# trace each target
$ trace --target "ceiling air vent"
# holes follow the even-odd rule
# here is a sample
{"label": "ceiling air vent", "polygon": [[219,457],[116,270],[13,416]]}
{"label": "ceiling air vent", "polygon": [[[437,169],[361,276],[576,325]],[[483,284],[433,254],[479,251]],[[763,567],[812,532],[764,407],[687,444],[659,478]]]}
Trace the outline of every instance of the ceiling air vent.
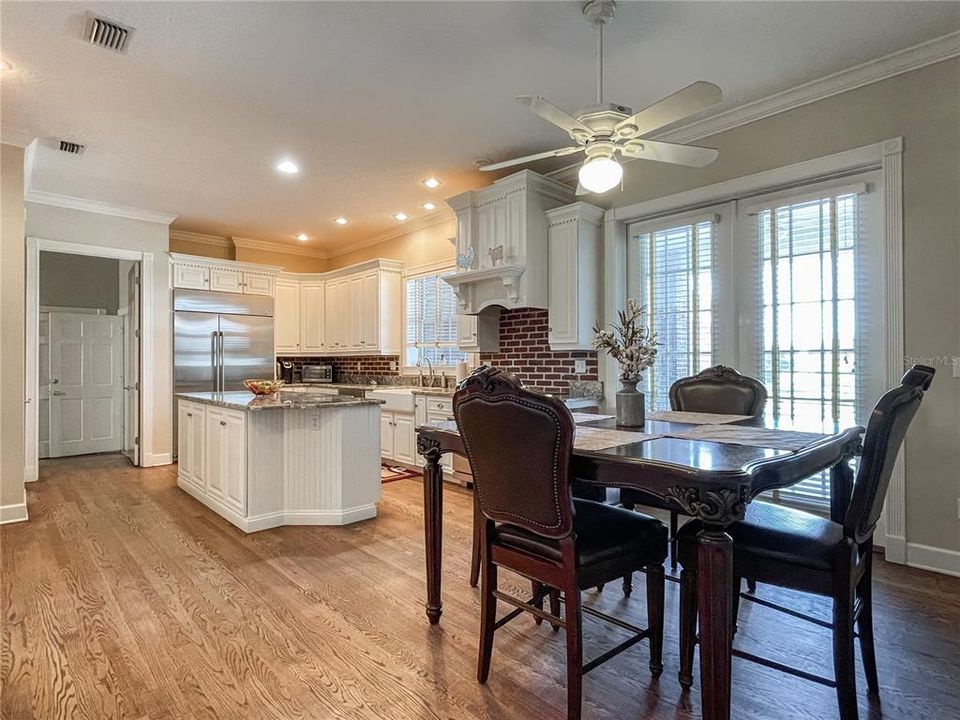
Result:
{"label": "ceiling air vent", "polygon": [[110,50],[122,53],[126,51],[130,36],[134,29],[107,19],[98,17],[91,17],[85,36],[89,43]]}
{"label": "ceiling air vent", "polygon": [[77,143],[60,140],[59,143],[59,150],[70,154],[79,155],[83,153],[85,149],[85,145]]}

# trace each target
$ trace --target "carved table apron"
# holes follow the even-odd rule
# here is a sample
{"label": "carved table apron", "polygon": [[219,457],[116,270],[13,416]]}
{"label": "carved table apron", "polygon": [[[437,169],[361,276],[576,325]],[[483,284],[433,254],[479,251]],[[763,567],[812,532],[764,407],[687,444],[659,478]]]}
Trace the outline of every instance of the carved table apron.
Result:
{"label": "carved table apron", "polygon": [[[852,474],[848,461],[858,452],[862,428],[856,427],[840,431],[835,428],[786,427],[775,422],[753,419],[738,424],[822,432],[822,438],[796,451],[789,451],[666,437],[598,451],[574,451],[571,474],[580,482],[601,486],[637,489],[660,497],[685,513],[702,520],[705,527],[699,535],[698,576],[702,710],[704,720],[730,720],[732,577],[732,540],[725,528],[744,517],[748,502],[767,490],[788,486],[828,468],[831,473],[831,505],[834,518],[846,504],[852,490]],[[444,453],[465,454],[454,422],[418,426],[418,452],[424,456],[424,514],[427,586],[426,613],[431,624],[438,624],[441,615],[442,503],[443,473],[439,460]],[[648,420],[643,432],[662,435],[691,426]],[[613,419],[589,423],[590,427],[616,428]]]}

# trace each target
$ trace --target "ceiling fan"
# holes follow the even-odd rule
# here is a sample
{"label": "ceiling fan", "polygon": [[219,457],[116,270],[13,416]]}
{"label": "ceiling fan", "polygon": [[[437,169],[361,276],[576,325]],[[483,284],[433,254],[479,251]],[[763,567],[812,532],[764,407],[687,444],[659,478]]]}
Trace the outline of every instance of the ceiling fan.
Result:
{"label": "ceiling fan", "polygon": [[536,115],[567,132],[577,144],[566,147],[482,166],[480,171],[493,171],[537,160],[585,152],[586,159],[579,170],[577,196],[590,192],[603,193],[621,183],[623,171],[616,155],[694,167],[702,167],[714,161],[718,155],[717,149],[650,140],[643,137],[660,128],[719,103],[723,93],[717,85],[703,81],[695,82],[664,99],[636,113],[628,107],[603,101],[603,27],[613,19],[616,8],[615,0],[593,0],[584,6],[583,15],[597,30],[597,104],[582,110],[574,117],[542,97],[523,95],[515,98]]}

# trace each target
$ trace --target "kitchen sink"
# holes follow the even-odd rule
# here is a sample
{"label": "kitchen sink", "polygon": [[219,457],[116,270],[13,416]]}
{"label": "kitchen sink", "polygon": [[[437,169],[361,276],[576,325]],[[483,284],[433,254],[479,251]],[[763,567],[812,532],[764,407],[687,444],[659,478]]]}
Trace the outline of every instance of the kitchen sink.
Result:
{"label": "kitchen sink", "polygon": [[391,389],[379,389],[366,392],[366,398],[371,399],[379,400],[383,402],[381,409],[388,412],[398,412],[413,413],[415,400],[412,388],[393,388]]}

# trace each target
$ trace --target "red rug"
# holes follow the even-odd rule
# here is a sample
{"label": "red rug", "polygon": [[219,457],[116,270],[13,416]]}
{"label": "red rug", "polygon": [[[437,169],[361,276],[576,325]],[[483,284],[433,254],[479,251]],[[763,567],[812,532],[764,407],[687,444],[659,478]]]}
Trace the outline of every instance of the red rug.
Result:
{"label": "red rug", "polygon": [[382,483],[386,483],[409,478],[420,477],[421,473],[419,471],[411,470],[401,466],[390,466],[382,463],[381,468],[381,479]]}

